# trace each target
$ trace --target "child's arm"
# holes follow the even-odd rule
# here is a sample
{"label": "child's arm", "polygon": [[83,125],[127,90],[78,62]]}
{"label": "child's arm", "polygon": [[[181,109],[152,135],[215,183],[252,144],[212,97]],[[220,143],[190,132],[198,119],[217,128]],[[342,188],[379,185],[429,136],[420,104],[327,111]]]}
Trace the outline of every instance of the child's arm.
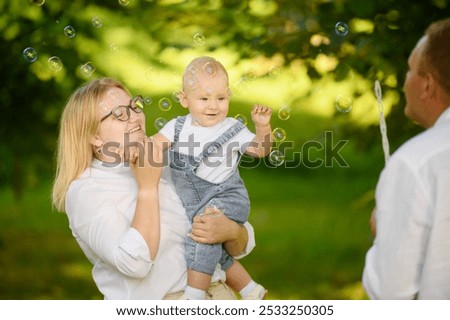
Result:
{"label": "child's arm", "polygon": [[260,105],[254,105],[251,114],[252,119],[255,124],[255,137],[247,148],[245,154],[255,157],[265,157],[270,153],[273,139],[272,135],[272,131],[270,121],[272,113],[272,109],[268,107]]}

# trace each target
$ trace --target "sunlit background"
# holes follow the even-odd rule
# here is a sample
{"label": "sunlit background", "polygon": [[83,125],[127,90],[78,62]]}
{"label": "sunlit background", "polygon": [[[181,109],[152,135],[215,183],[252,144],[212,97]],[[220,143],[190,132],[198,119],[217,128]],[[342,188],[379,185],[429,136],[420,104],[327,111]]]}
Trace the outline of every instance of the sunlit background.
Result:
{"label": "sunlit background", "polygon": [[[0,0],[0,111],[0,299],[102,299],[91,278],[91,266],[72,237],[65,214],[51,210],[50,196],[58,122],[63,106],[73,90],[86,81],[105,75],[123,81],[134,94],[145,97],[148,135],[154,133],[173,117],[187,113],[177,100],[183,69],[194,58],[201,55],[212,55],[228,69],[233,96],[229,116],[237,118],[253,130],[250,115],[251,106],[255,103],[268,105],[275,110],[272,122],[276,143],[273,153],[263,161],[242,160],[241,173],[249,191],[252,205],[250,219],[256,231],[257,248],[241,262],[256,280],[269,289],[269,299],[367,299],[360,281],[366,251],[372,242],[368,221],[374,202],[374,188],[385,161],[380,124],[385,118],[390,152],[421,129],[404,118],[402,85],[410,51],[431,22],[449,16],[449,0],[305,0],[109,0],[99,1],[77,0]],[[374,90],[376,82],[380,85],[378,95]]]}

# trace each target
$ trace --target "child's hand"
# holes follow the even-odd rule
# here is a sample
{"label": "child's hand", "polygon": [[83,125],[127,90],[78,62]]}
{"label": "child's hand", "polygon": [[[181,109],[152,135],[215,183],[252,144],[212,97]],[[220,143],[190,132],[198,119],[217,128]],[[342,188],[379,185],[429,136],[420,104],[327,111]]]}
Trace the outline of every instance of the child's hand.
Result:
{"label": "child's hand", "polygon": [[251,116],[253,121],[257,127],[262,127],[270,125],[270,121],[272,113],[272,109],[266,106],[261,105],[257,105],[255,104],[252,109]]}

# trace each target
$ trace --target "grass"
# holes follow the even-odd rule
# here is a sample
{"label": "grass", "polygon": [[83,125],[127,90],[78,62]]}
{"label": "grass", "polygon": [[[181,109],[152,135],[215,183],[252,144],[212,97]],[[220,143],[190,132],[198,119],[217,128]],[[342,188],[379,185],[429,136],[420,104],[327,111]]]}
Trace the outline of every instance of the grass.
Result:
{"label": "grass", "polygon": [[[352,179],[336,178],[336,172],[317,171],[304,176],[301,172],[292,172],[285,170],[255,168],[240,170],[251,195],[252,209],[250,220],[256,230],[257,246],[252,254],[242,260],[243,264],[256,280],[264,284],[269,290],[271,299],[365,299],[360,281],[365,253],[371,242],[367,222],[372,204],[370,180],[347,173]],[[65,215],[50,210],[49,185],[28,191],[20,203],[15,202],[9,190],[2,192],[0,197],[4,210],[0,218],[0,299],[101,299],[91,277],[91,266],[71,236]]]}
{"label": "grass", "polygon": [[[380,149],[367,153],[359,153],[356,147],[359,137],[354,137],[342,150],[342,155],[349,164],[348,168],[331,167],[311,169],[302,164],[295,168],[269,168],[263,164],[253,168],[241,168],[241,174],[248,188],[251,199],[251,211],[250,220],[256,231],[257,248],[241,262],[253,277],[269,289],[270,299],[366,299],[360,280],[364,262],[364,256],[372,241],[369,230],[368,221],[373,205],[373,191],[383,160]],[[0,190],[0,201],[2,208],[0,214],[0,299],[102,299],[90,275],[92,267],[71,235],[65,214],[52,211],[50,203],[50,179],[43,179],[32,189],[28,189],[20,202],[13,199],[12,192],[8,189]],[[322,134],[330,126],[336,131],[336,123],[340,126],[345,125],[345,121],[336,122],[311,116],[301,112],[292,114],[290,121],[274,120],[274,127],[283,127],[296,148],[287,152],[287,157],[307,140],[324,138]],[[325,156],[324,150],[312,155],[317,158]]]}

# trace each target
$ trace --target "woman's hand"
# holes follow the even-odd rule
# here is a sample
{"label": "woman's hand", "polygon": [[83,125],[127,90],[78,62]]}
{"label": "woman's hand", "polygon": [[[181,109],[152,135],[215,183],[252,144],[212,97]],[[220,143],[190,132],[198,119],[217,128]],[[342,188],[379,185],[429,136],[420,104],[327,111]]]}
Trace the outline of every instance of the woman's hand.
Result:
{"label": "woman's hand", "polygon": [[211,244],[223,243],[229,254],[236,257],[244,252],[248,241],[248,234],[246,228],[231,220],[227,217],[217,208],[207,208],[202,215],[194,217],[190,236],[195,242]]}
{"label": "woman's hand", "polygon": [[240,226],[235,222],[226,217],[218,208],[206,208],[203,214],[194,217],[190,237],[195,241],[200,243],[215,244],[237,239]]}
{"label": "woman's hand", "polygon": [[129,156],[129,162],[131,166],[132,172],[136,180],[139,190],[146,190],[156,188],[158,187],[163,165],[163,152],[160,144],[154,143],[152,138],[146,138],[145,140],[135,146],[130,147]]}

